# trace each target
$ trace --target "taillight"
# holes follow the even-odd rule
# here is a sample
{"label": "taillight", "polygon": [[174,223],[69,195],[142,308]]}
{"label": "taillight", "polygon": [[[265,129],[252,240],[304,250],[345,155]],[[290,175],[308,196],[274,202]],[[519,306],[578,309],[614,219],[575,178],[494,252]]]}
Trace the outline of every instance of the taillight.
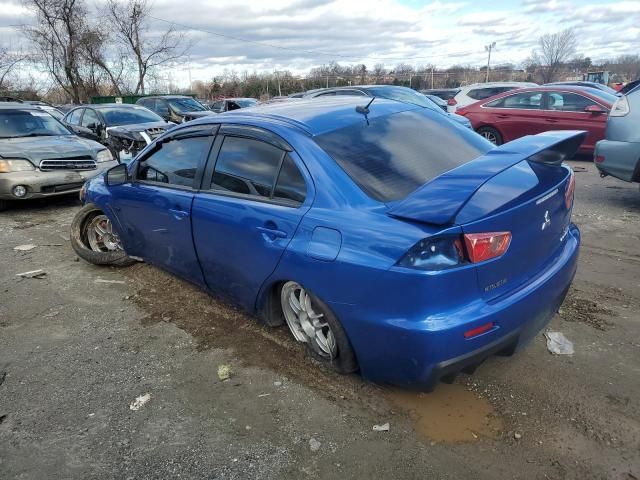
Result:
{"label": "taillight", "polygon": [[447,101],[447,105],[451,106],[455,106],[457,104],[457,100],[456,102],[455,98],[449,98]]}
{"label": "taillight", "polygon": [[432,271],[443,270],[458,266],[467,262],[465,257],[461,240],[459,236],[443,236],[439,237],[427,238],[417,243],[397,262],[397,265],[405,267]]}
{"label": "taillight", "polygon": [[565,194],[565,204],[567,209],[570,209],[573,203],[575,188],[575,175],[573,171],[571,171],[570,176]]}
{"label": "taillight", "polygon": [[595,158],[595,163],[603,163],[605,161],[605,157],[602,155],[597,155]]}
{"label": "taillight", "polygon": [[465,234],[464,239],[469,260],[473,263],[482,262],[503,255],[509,247],[511,240],[511,232],[492,232],[490,233],[483,233]]}

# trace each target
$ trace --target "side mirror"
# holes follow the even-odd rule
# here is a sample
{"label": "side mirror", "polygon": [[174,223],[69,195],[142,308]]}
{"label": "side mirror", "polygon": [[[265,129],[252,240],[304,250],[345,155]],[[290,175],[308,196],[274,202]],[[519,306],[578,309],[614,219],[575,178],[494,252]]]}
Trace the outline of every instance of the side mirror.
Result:
{"label": "side mirror", "polygon": [[590,105],[586,107],[585,107],[584,111],[590,113],[594,114],[598,114],[607,113],[607,111],[602,107],[598,105]]}
{"label": "side mirror", "polygon": [[130,178],[126,164],[120,164],[108,170],[106,174],[106,184],[109,186],[115,186],[125,184],[129,182]]}

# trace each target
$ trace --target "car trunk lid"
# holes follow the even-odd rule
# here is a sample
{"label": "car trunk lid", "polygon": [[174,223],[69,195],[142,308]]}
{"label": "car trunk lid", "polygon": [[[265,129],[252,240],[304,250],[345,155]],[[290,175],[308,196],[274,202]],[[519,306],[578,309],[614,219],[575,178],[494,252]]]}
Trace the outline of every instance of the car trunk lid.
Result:
{"label": "car trunk lid", "polygon": [[573,174],[569,167],[562,165],[562,160],[573,155],[584,138],[585,132],[548,132],[537,136],[525,137],[514,145],[508,144],[491,151],[487,155],[463,165],[436,178],[390,209],[387,214],[404,219],[438,225],[459,225],[465,235],[498,232],[511,232],[511,242],[506,252],[499,257],[477,263],[476,271],[479,288],[484,298],[489,301],[517,288],[542,272],[555,256],[560,254],[562,246],[566,240],[571,216],[571,204],[566,202],[566,194]]}

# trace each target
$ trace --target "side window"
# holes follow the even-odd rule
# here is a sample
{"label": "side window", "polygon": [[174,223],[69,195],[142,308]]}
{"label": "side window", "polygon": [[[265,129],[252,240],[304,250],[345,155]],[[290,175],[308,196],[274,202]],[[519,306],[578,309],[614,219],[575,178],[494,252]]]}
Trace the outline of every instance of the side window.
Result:
{"label": "side window", "polygon": [[495,100],[486,104],[485,107],[500,108],[531,109],[540,109],[541,107],[542,94],[539,92],[527,92],[525,93],[515,94]]}
{"label": "side window", "polygon": [[467,96],[473,99],[477,100],[481,100],[487,98],[494,95],[494,89],[492,88],[477,88],[479,89],[475,89],[468,91]]}
{"label": "side window", "polygon": [[67,120],[68,123],[75,125],[79,125],[80,120],[82,113],[84,109],[80,108],[81,109],[77,109],[72,112],[71,113]]}
{"label": "side window", "polygon": [[288,155],[286,155],[275,186],[273,197],[275,199],[289,201],[300,205],[304,202],[306,195],[306,185],[303,177],[292,158]]}
{"label": "side window", "polygon": [[336,94],[336,92],[334,91],[329,91],[331,92],[322,93],[318,95],[317,96],[317,97],[328,96],[335,96]]}
{"label": "side window", "polygon": [[169,109],[168,104],[165,100],[161,99],[155,99],[154,106],[153,110],[159,115],[161,116],[165,116],[169,114]]}
{"label": "side window", "polygon": [[194,179],[198,168],[208,153],[211,137],[190,137],[162,143],[161,147],[141,162],[138,170],[137,179],[141,181],[155,182],[186,187],[193,187]]}
{"label": "side window", "polygon": [[99,119],[97,113],[92,109],[87,108],[89,109],[85,109],[85,112],[83,118],[82,116],[82,121],[81,126],[85,127],[89,127],[89,125],[96,126],[99,124]]}
{"label": "side window", "polygon": [[218,102],[214,102],[211,108],[211,110],[215,112],[220,113],[223,111],[224,107],[224,101],[216,101]]}
{"label": "side window", "polygon": [[224,140],[217,159],[211,184],[211,188],[267,198],[271,198],[272,189],[284,152],[276,147],[260,141],[252,139],[227,136]]}
{"label": "side window", "polygon": [[589,99],[578,94],[565,92],[566,93],[554,92],[550,92],[548,96],[548,109],[551,110],[575,112],[583,112],[586,107],[592,105],[596,105],[596,103]]}

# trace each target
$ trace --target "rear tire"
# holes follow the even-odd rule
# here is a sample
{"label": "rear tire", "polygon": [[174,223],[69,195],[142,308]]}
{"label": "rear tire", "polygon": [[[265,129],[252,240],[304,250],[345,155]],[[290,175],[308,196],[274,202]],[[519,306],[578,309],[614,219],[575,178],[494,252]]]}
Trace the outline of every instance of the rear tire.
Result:
{"label": "rear tire", "polygon": [[357,360],[343,327],[328,306],[312,293],[308,291],[296,282],[290,281],[283,285],[280,296],[282,309],[287,324],[295,339],[304,344],[308,353],[319,362],[339,373],[346,374],[354,372],[358,370]]}
{"label": "rear tire", "polygon": [[[126,266],[133,264],[137,261],[129,257],[121,247],[118,236],[112,229],[110,222],[101,210],[91,203],[86,205],[77,213],[72,222],[70,236],[71,245],[76,254],[87,262],[97,265]],[[97,229],[105,232],[102,237]]]}
{"label": "rear tire", "polygon": [[481,127],[476,130],[477,133],[481,135],[486,139],[498,146],[503,144],[503,139],[501,135],[495,128],[489,127]]}

